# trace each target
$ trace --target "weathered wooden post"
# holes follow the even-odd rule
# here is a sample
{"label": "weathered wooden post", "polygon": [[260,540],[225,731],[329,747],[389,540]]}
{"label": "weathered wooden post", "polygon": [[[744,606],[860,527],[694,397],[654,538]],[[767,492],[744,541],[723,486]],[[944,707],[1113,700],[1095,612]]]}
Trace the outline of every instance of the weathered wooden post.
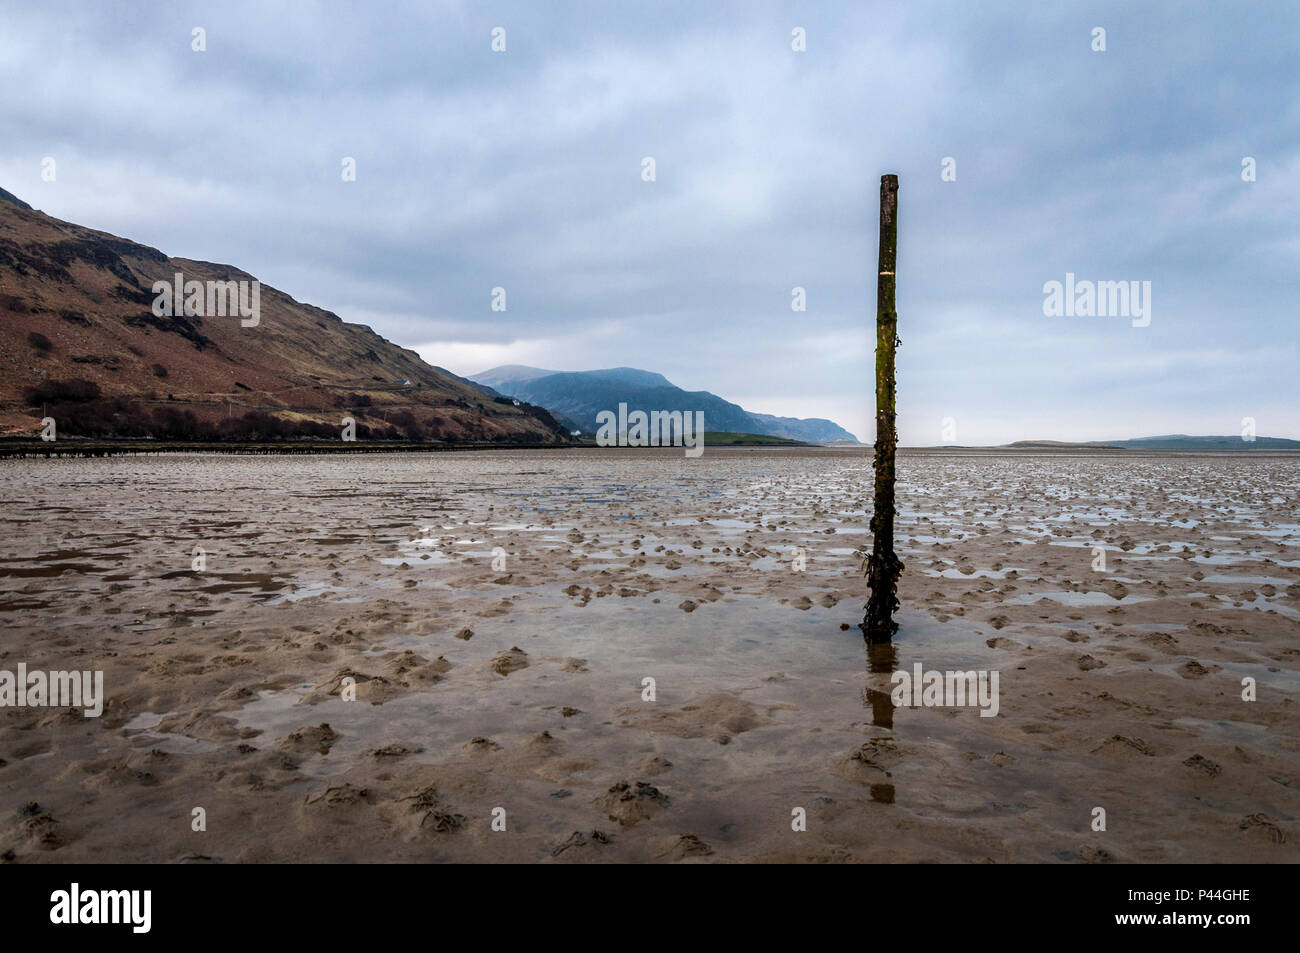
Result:
{"label": "weathered wooden post", "polygon": [[897,440],[895,417],[895,349],[898,343],[895,304],[895,274],[897,239],[897,175],[888,174],[881,177],[877,303],[875,381],[876,413],[876,436],[874,448],[874,506],[870,526],[873,536],[873,548],[866,567],[870,593],[862,628],[868,643],[889,643],[899,627],[892,617],[899,604],[896,593],[898,578],[904,568],[893,549],[895,462]]}

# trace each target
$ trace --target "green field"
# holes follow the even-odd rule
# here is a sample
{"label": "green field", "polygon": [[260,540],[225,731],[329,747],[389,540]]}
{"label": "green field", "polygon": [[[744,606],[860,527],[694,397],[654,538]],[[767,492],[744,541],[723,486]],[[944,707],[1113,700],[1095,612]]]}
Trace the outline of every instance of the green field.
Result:
{"label": "green field", "polygon": [[[705,447],[742,446],[763,446],[774,447],[779,446],[800,447],[813,445],[804,442],[772,436],[732,432],[705,431],[703,435]],[[580,440],[580,445],[588,447],[597,447],[594,437],[585,436]],[[608,449],[622,449],[616,446]]]}
{"label": "green field", "polygon": [[705,446],[810,446],[805,442],[772,436],[726,432],[711,432],[705,431],[704,436]]}

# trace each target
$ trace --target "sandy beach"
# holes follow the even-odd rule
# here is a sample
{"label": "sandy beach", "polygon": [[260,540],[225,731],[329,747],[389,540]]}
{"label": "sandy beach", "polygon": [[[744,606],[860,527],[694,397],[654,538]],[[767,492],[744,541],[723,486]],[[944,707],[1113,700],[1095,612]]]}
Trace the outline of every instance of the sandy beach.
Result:
{"label": "sandy beach", "polygon": [[[1,668],[103,671],[103,716],[56,708],[0,708],[0,851],[7,862],[457,861],[462,862],[1295,862],[1300,859],[1300,465],[1296,455],[901,452],[898,487],[901,629],[893,648],[868,652],[861,634],[871,481],[870,450],[712,450],[692,461],[677,451],[556,450],[290,458],[179,454],[109,458],[0,461],[7,498],[0,541]],[[969,707],[895,707],[890,673],[923,667],[1000,673],[997,716]],[[1255,701],[1243,700],[1243,679],[1254,679]]]}

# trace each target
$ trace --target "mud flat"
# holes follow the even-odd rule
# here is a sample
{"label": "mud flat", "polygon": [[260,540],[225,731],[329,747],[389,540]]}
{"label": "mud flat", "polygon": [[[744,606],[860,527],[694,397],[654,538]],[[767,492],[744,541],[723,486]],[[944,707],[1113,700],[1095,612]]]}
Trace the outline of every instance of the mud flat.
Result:
{"label": "mud flat", "polygon": [[[255,458],[209,455],[0,461],[6,500],[0,537],[0,669],[103,670],[106,700],[101,718],[61,708],[0,708],[0,855],[7,861],[405,861],[644,862],[831,861],[1295,862],[1300,859],[1300,458],[1285,456],[902,453],[899,468],[902,628],[893,649],[869,657],[861,636],[871,457],[861,450],[712,449],[695,461],[669,451],[569,451]],[[923,668],[998,671],[998,716],[970,707],[894,707],[890,672]],[[203,808],[207,830],[193,831],[194,808]],[[1243,700],[1243,679],[1254,679],[1256,701]],[[1093,830],[1096,807],[1106,810],[1106,831]]]}

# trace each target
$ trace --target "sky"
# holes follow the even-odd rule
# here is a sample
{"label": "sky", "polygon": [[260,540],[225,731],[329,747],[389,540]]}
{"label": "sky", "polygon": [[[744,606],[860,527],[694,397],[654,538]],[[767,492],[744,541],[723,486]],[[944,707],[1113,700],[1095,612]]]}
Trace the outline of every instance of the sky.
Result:
{"label": "sky", "polygon": [[[628,365],[662,373],[684,389],[709,390],[754,412],[832,419],[866,441],[872,440],[875,297],[880,175],[899,175],[898,426],[902,445],[995,444],[1020,439],[1115,439],[1172,433],[1237,434],[1251,417],[1259,436],[1300,436],[1300,4],[1284,2],[950,3],[451,3],[0,3],[0,185],[46,213],[188,257],[237,265],[272,286],[359,323],[463,376],[511,362],[569,371]],[[1146,315],[1045,314],[1050,284],[1137,281]],[[505,288],[505,311],[493,310],[495,288]]]}

